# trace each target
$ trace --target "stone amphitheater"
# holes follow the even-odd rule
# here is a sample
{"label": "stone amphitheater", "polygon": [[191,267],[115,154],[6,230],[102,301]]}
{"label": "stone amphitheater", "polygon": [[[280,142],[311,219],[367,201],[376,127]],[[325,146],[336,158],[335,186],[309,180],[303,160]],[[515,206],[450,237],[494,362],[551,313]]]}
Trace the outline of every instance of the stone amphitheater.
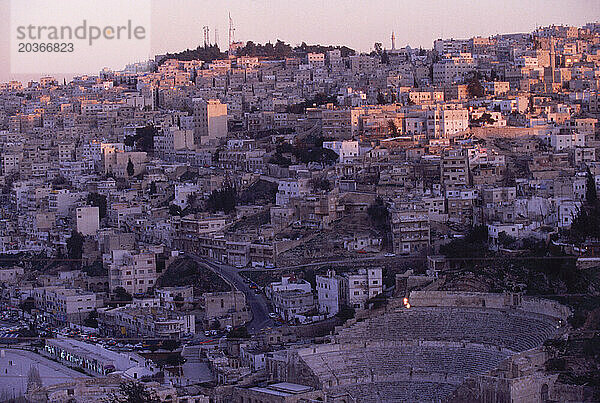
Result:
{"label": "stone amphitheater", "polygon": [[291,367],[289,380],[341,393],[347,392],[359,402],[442,402],[467,378],[487,373],[497,367],[501,362],[517,353],[538,347],[564,330],[563,325],[569,313],[567,309],[551,301],[525,299],[518,295],[462,293],[444,293],[435,291],[431,294],[411,294],[412,307],[406,308],[402,303],[386,308],[383,313],[355,321],[338,330],[329,343],[298,349]]}

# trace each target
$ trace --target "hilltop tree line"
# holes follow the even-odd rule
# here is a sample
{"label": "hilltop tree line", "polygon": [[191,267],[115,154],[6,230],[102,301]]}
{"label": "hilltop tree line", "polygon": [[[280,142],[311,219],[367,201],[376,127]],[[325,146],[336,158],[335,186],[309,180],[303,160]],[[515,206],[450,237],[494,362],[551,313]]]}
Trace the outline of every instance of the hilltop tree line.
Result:
{"label": "hilltop tree line", "polygon": [[[304,42],[301,45],[294,47],[278,39],[274,44],[269,42],[264,44],[258,44],[252,41],[248,41],[243,47],[237,50],[237,54],[241,56],[262,57],[280,59],[291,56],[295,54],[312,53],[324,53],[334,50],[340,50],[342,57],[346,57],[354,55],[356,51],[346,46],[337,46],[309,45]],[[167,53],[163,59],[159,63],[159,65],[170,59],[174,59],[183,61],[198,60],[209,62],[220,59],[225,59],[228,55],[221,51],[218,45],[214,44],[210,45],[201,45],[194,49],[187,49],[183,51],[175,53]]]}

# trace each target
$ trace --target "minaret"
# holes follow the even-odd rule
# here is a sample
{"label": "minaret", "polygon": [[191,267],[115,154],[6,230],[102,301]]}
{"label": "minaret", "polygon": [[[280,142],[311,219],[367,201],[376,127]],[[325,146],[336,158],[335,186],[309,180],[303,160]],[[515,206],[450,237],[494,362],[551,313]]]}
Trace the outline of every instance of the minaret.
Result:
{"label": "minaret", "polygon": [[392,31],[391,40],[391,49],[394,50],[395,50],[395,35],[394,31]]}
{"label": "minaret", "polygon": [[555,42],[554,37],[551,37],[550,44],[550,65],[552,81],[553,83],[555,80],[555,73],[556,61],[555,46]]}

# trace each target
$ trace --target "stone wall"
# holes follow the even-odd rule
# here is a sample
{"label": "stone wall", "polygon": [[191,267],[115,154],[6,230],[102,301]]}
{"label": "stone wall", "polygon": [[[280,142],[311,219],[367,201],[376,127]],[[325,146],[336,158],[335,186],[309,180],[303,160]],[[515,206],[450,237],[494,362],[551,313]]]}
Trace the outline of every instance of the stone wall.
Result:
{"label": "stone wall", "polygon": [[510,305],[510,294],[499,294],[468,292],[440,291],[411,291],[409,298],[410,305],[414,307],[475,307],[498,308],[504,308]]}
{"label": "stone wall", "polygon": [[571,314],[571,310],[567,307],[555,301],[546,299],[524,296],[519,307],[521,309],[525,311],[554,317],[566,320]]}
{"label": "stone wall", "polygon": [[535,297],[523,296],[517,293],[506,293],[502,294],[488,293],[464,292],[442,291],[411,291],[409,298],[410,305],[414,307],[475,307],[496,308],[500,309],[513,308],[536,314],[545,315],[565,320],[570,316],[571,312],[569,308],[554,301]]}

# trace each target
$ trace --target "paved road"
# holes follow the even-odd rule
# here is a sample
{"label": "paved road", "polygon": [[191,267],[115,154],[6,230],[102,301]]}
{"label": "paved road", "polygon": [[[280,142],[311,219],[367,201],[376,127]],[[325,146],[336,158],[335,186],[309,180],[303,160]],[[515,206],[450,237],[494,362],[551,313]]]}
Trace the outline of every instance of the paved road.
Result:
{"label": "paved road", "polygon": [[243,292],[246,296],[246,300],[253,314],[253,318],[247,326],[249,333],[256,333],[265,328],[273,326],[273,320],[268,316],[269,312],[265,297],[261,294],[257,295],[243,280],[237,268],[231,266],[213,262],[193,254],[187,254],[198,263],[210,269],[223,278],[236,289]]}
{"label": "paved road", "polygon": [[272,272],[284,271],[328,265],[343,265],[354,264],[358,262],[381,261],[408,260],[426,259],[425,257],[415,256],[386,256],[382,253],[373,256],[363,257],[358,257],[346,259],[334,259],[290,266],[270,268],[244,268],[239,270],[241,271]]}

